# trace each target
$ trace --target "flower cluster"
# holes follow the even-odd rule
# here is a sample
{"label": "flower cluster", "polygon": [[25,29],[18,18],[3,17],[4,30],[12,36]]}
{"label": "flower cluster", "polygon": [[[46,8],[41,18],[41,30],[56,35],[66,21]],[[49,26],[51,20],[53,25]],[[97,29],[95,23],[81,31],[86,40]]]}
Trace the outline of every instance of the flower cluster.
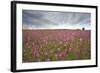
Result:
{"label": "flower cluster", "polygon": [[90,40],[92,39],[90,39],[91,33],[90,35],[90,30],[83,30],[85,31],[79,30],[70,30],[64,29],[64,30],[59,29],[57,30],[23,30],[23,62],[38,62],[49,61],[53,61],[70,60],[77,60],[90,59],[91,55],[90,54],[91,49],[90,49],[91,44]]}

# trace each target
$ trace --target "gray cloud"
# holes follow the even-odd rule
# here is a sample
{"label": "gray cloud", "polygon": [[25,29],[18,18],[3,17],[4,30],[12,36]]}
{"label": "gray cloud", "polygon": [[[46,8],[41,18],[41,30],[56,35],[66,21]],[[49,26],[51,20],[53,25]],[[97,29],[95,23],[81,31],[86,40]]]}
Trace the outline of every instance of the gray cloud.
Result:
{"label": "gray cloud", "polygon": [[48,29],[50,27],[66,26],[66,27],[69,26],[75,26],[86,27],[90,28],[91,20],[91,14],[89,13],[85,13],[71,12],[57,12],[51,11],[53,12],[49,11],[43,11],[29,10],[23,10],[22,13],[23,11],[22,16],[22,18],[23,28],[28,29],[26,28],[32,27],[33,29],[36,28],[47,28]]}

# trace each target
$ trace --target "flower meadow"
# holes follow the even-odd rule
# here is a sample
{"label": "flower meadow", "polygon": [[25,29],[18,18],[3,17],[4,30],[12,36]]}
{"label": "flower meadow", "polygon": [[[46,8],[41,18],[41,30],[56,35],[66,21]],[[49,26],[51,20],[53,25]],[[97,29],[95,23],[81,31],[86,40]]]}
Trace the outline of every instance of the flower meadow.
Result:
{"label": "flower meadow", "polygon": [[40,62],[57,61],[65,61],[78,60],[82,60],[91,59],[91,32],[90,30],[86,30],[72,29],[74,30],[68,29],[39,29],[27,30],[23,29],[23,49],[22,49],[23,51],[22,56],[23,54],[22,62],[26,63],[33,62]]}

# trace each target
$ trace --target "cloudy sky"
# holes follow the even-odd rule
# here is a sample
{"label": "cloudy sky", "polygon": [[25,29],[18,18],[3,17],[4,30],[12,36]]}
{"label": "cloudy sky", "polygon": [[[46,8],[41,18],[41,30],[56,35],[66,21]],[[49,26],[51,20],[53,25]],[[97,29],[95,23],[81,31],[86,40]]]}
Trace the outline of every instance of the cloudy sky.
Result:
{"label": "cloudy sky", "polygon": [[80,29],[84,27],[84,28],[89,29],[90,29],[91,25],[91,15],[90,13],[86,13],[72,12],[60,12],[48,11],[44,11],[30,10],[23,10],[22,13],[22,19],[23,29]]}

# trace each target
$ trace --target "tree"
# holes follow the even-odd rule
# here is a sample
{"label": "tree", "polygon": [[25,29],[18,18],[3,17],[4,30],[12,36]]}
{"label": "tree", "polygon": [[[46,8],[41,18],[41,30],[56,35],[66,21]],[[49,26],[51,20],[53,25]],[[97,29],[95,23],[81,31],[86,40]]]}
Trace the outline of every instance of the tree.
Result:
{"label": "tree", "polygon": [[84,31],[85,29],[83,26],[82,30]]}

